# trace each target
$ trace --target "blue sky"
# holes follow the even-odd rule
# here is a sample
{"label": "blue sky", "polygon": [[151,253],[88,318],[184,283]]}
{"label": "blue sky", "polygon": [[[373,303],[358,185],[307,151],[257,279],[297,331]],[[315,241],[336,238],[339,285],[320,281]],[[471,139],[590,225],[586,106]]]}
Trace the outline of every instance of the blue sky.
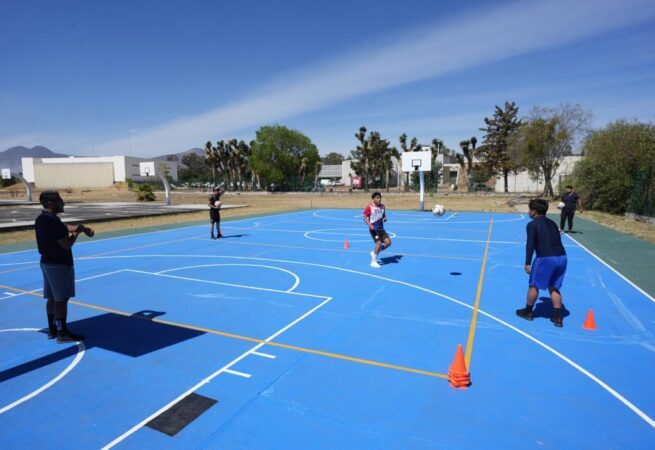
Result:
{"label": "blue sky", "polygon": [[261,125],[280,124],[299,130],[311,138],[322,154],[335,151],[346,155],[357,144],[353,135],[361,125],[380,132],[396,146],[402,132],[427,144],[436,136],[456,150],[460,141],[474,135],[481,141],[483,118],[507,100],[516,102],[523,116],[534,106],[555,106],[561,102],[578,103],[593,112],[596,128],[621,118],[655,122],[655,0],[451,1],[306,1],[294,0],[258,1],[67,1],[1,0],[0,9],[0,151],[15,145],[43,145],[57,152],[85,155],[130,154],[149,157],[203,146],[206,141],[233,138],[251,140]]}

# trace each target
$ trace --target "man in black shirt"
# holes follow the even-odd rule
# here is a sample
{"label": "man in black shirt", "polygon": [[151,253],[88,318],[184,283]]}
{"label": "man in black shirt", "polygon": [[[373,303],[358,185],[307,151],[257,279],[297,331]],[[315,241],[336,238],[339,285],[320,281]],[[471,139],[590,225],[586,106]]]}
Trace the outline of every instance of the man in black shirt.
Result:
{"label": "man in black shirt", "polygon": [[[222,238],[223,236],[220,230],[220,209],[222,205],[220,198],[224,191],[222,188],[218,186],[214,188],[213,195],[209,199],[208,204],[210,208],[210,235],[211,239]],[[214,236],[214,227],[215,225],[217,234]]]}
{"label": "man in black shirt", "polygon": [[[563,327],[562,312],[562,297],[560,291],[567,266],[567,258],[556,223],[546,217],[546,213],[548,209],[548,201],[541,199],[534,199],[529,202],[529,215],[533,220],[527,224],[526,229],[527,234],[525,264],[525,271],[530,275],[526,306],[516,311],[517,316],[529,320],[533,320],[532,311],[540,289],[549,289],[553,309],[551,320],[556,327]],[[536,258],[532,262],[532,255],[536,252]]]}
{"label": "man in black shirt", "polygon": [[565,187],[566,191],[562,196],[561,201],[563,205],[560,218],[560,231],[564,232],[565,222],[568,221],[568,229],[567,233],[572,233],[573,218],[577,207],[580,203],[580,213],[583,213],[581,205],[580,196],[576,193],[570,184]]}
{"label": "man in black shirt", "polygon": [[43,191],[39,199],[44,209],[35,222],[35,231],[38,249],[41,255],[40,264],[44,281],[43,295],[47,300],[46,307],[48,323],[48,339],[56,338],[58,343],[76,342],[85,338],[81,335],[77,335],[69,331],[67,325],[67,304],[70,298],[75,295],[75,279],[72,249],[79,233],[83,232],[90,237],[94,235],[94,230],[81,224],[77,225],[68,225],[63,223],[57,214],[63,212],[65,203],[57,191]]}

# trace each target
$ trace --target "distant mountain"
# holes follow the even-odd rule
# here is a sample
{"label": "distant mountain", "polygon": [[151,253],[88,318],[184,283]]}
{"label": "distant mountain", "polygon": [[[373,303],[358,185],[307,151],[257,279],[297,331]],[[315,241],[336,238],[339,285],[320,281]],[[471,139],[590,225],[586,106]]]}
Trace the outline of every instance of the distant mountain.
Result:
{"label": "distant mountain", "polygon": [[[176,153],[175,154],[177,157],[180,164],[183,157],[184,156],[190,153],[195,153],[201,156],[204,156],[204,150],[200,148],[193,148],[182,152]],[[155,157],[153,158],[156,160],[166,160],[167,158],[170,154],[165,154],[167,155],[163,155]]]}
{"label": "distant mountain", "polygon": [[22,146],[14,146],[0,153],[0,168],[8,168],[13,172],[22,172],[21,159],[23,157],[48,158],[51,157],[67,157],[70,155],[64,154],[56,153],[45,147],[41,146],[36,146],[30,149]]}

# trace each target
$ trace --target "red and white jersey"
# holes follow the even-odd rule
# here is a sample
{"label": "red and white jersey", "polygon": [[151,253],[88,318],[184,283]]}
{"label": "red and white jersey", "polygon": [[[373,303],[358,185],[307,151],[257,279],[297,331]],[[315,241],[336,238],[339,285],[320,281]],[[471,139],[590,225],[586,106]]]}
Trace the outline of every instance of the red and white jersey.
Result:
{"label": "red and white jersey", "polygon": [[385,216],[385,207],[383,204],[375,205],[375,203],[370,203],[366,208],[363,213],[364,216],[369,218],[369,223],[373,224],[375,230],[379,230],[384,228],[383,224]]}

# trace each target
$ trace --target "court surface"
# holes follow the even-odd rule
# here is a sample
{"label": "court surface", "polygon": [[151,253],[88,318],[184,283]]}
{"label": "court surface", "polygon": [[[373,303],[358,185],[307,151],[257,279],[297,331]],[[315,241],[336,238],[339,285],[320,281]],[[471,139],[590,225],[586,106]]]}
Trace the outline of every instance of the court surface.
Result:
{"label": "court surface", "polygon": [[[65,345],[46,339],[41,275],[36,250],[0,254],[0,448],[271,449],[652,449],[655,438],[655,300],[570,238],[563,237],[570,264],[562,290],[566,312],[562,330],[550,324],[550,301],[542,290],[532,323],[515,317],[515,310],[524,305],[527,277],[523,270],[526,215],[448,212],[443,216],[407,211],[389,212],[386,227],[394,243],[381,256],[381,269],[369,268],[372,240],[358,210],[313,210],[223,222],[224,239],[210,240],[207,224],[114,238],[86,240],[75,245],[77,294],[69,306],[70,329],[88,336],[84,343]],[[446,378],[458,344],[462,344],[473,384],[467,389],[453,389]],[[592,308],[598,330],[584,330],[581,325]]]}

